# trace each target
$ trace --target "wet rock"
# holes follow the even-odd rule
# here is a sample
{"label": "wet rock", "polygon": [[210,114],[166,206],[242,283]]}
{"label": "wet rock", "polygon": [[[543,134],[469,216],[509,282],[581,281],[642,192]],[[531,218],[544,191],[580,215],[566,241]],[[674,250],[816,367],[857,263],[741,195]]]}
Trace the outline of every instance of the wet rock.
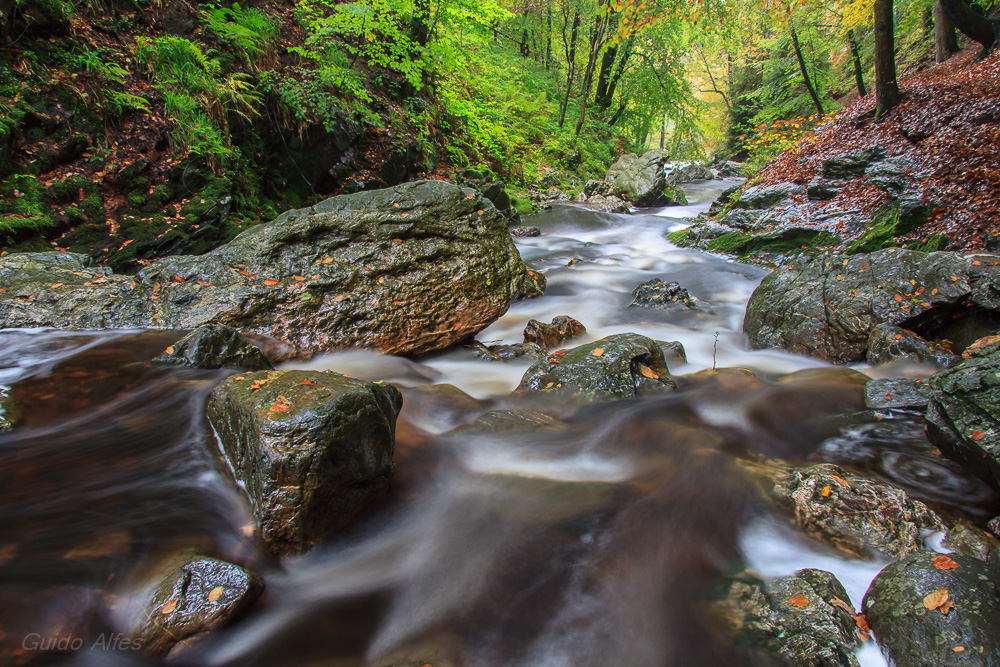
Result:
{"label": "wet rock", "polygon": [[733,208],[754,209],[767,209],[790,197],[806,194],[806,188],[794,183],[784,182],[773,185],[760,185],[747,188],[736,200],[733,204]]}
{"label": "wet rock", "polygon": [[[959,566],[953,569],[937,569],[934,559],[939,555],[932,552],[917,552],[897,560],[882,570],[869,587],[863,602],[863,611],[882,648],[897,667],[923,667],[927,665],[973,665],[985,667],[1000,664],[1000,635],[995,631],[1000,625],[1000,594],[985,562],[970,557],[954,554],[949,557]],[[943,588],[951,605],[946,611],[933,600],[927,603],[928,597]],[[928,604],[935,605],[934,609],[927,609]]]}
{"label": "wet rock", "polygon": [[927,340],[911,331],[890,324],[882,323],[873,328],[868,340],[867,360],[869,364],[876,365],[886,363],[900,359],[934,363],[942,367],[950,367],[960,362],[961,358],[947,350],[941,344]]}
{"label": "wet rock", "polygon": [[763,216],[762,211],[747,209],[734,209],[729,211],[719,220],[719,224],[729,227],[730,231],[735,230],[749,231],[757,227]]}
{"label": "wet rock", "polygon": [[776,347],[834,362],[850,362],[864,359],[872,330],[880,324],[888,324],[912,330],[930,339],[949,338],[961,349],[969,332],[963,329],[966,319],[971,321],[971,331],[1000,315],[1000,268],[994,265],[993,256],[964,256],[957,253],[886,249],[874,253],[847,256],[831,255],[784,264],[767,276],[754,292],[748,304],[744,327],[753,349]]}
{"label": "wet rock", "polygon": [[23,410],[20,404],[11,394],[11,388],[5,385],[0,385],[0,433],[13,428],[21,419]]}
{"label": "wet rock", "polygon": [[654,278],[640,285],[633,290],[634,300],[630,305],[665,310],[675,308],[696,308],[694,301],[689,295],[686,289],[682,288],[677,282],[667,282],[658,278]]}
{"label": "wet rock", "polygon": [[547,280],[544,274],[528,269],[519,283],[515,296],[516,299],[529,299],[543,296],[547,285]]}
{"label": "wet rock", "polygon": [[925,411],[931,396],[930,384],[923,380],[900,378],[888,378],[870,381],[866,384],[865,391],[867,407],[878,410],[885,409],[904,409]]}
{"label": "wet rock", "polygon": [[151,657],[162,657],[178,642],[195,635],[222,627],[240,616],[264,591],[264,583],[260,576],[230,563],[189,553],[174,557],[159,567],[145,590],[121,603],[112,611],[112,616],[128,639],[130,648],[138,648]]}
{"label": "wet rock", "polygon": [[652,149],[641,156],[633,154],[625,154],[611,166],[605,178],[610,194],[641,207],[668,206],[674,203],[674,198],[667,193],[668,185],[663,166],[668,162],[668,155]]}
{"label": "wet rock", "polygon": [[912,499],[902,490],[869,480],[831,464],[822,464],[794,471],[775,483],[772,495],[779,504],[794,512],[797,521],[806,533],[849,553],[862,557],[871,555],[873,551],[896,557],[922,549],[923,544],[921,530],[945,531],[945,527],[939,516],[922,503]]}
{"label": "wet rock", "polygon": [[585,201],[587,206],[599,211],[613,213],[629,213],[631,209],[630,205],[618,197],[596,194],[588,197]]}
{"label": "wet rock", "polygon": [[940,449],[945,456],[954,460],[995,488],[1000,488],[1000,342],[968,350],[969,358],[956,366],[936,373],[930,380],[932,399],[926,415],[928,436]]}
{"label": "wet rock", "polygon": [[386,189],[333,197],[312,207],[286,212],[271,222],[248,229],[229,243],[203,255],[159,259],[133,276],[109,275],[107,270],[80,267],[51,273],[47,269],[80,260],[11,255],[0,260],[0,320],[7,326],[95,329],[125,327],[193,329],[209,321],[271,337],[310,352],[356,346],[373,347],[393,354],[418,354],[448,347],[475,334],[506,311],[524,281],[526,270],[508,233],[506,220],[478,193],[439,181],[421,181]]}
{"label": "wet rock", "polygon": [[895,157],[886,159],[875,163],[865,169],[864,176],[868,183],[891,194],[899,196],[910,187],[912,178],[917,170],[915,165],[910,159],[903,157]]}
{"label": "wet rock", "polygon": [[807,195],[810,200],[819,201],[823,201],[832,199],[839,195],[843,186],[843,182],[839,181],[830,181],[817,176],[810,181],[807,186]]}
{"label": "wet rock", "polygon": [[226,379],[210,396],[207,413],[238,480],[247,490],[262,539],[275,554],[303,551],[336,532],[385,491],[394,468],[392,459],[396,418],[402,403],[399,391],[393,385],[365,382],[330,372],[288,370],[255,372]]}
{"label": "wet rock", "polygon": [[673,362],[686,365],[687,361],[686,352],[682,343],[678,341],[655,341],[660,345],[663,352],[665,361],[667,362],[668,366]]}
{"label": "wet rock", "polygon": [[202,369],[214,369],[227,368],[251,370],[272,370],[273,367],[262,350],[230,328],[216,324],[207,324],[200,327],[166,349],[164,353],[153,359],[154,363],[169,365],[179,365]]}
{"label": "wet rock", "polygon": [[582,323],[568,316],[557,316],[552,319],[550,324],[546,324],[533,319],[528,322],[523,333],[525,343],[533,343],[544,348],[557,347],[567,341],[586,333],[586,329]]}
{"label": "wet rock", "polygon": [[882,149],[875,147],[826,159],[822,161],[821,175],[826,178],[837,179],[861,176],[872,163],[883,159],[885,154]]}
{"label": "wet rock", "polygon": [[496,432],[524,432],[542,429],[557,429],[564,426],[563,422],[548,415],[536,411],[517,409],[497,410],[484,413],[471,424],[456,431],[469,430]]}
{"label": "wet rock", "polygon": [[604,195],[608,194],[607,184],[605,181],[596,179],[591,179],[586,182],[583,192],[588,197],[596,195]]}
{"label": "wet rock", "polygon": [[860,645],[850,600],[843,586],[832,573],[814,569],[803,569],[790,576],[767,581],[743,574],[729,585],[725,606],[731,632],[738,641],[778,660],[779,664],[800,667],[859,667],[855,654]]}
{"label": "wet rock", "polygon": [[522,394],[536,392],[544,392],[568,395],[585,400],[602,400],[628,398],[639,395],[661,393],[674,390],[676,386],[671,378],[659,344],[647,337],[632,333],[624,333],[607,337],[566,351],[562,354],[554,353],[547,358],[534,364],[526,371],[516,392]]}
{"label": "wet rock", "polygon": [[509,231],[513,237],[537,237],[541,235],[541,231],[538,227],[528,226],[523,227],[517,227]]}
{"label": "wet rock", "polygon": [[715,177],[713,173],[708,167],[696,162],[684,161],[671,161],[666,163],[663,167],[666,175],[667,183],[674,185],[700,180],[709,180]]}
{"label": "wet rock", "polygon": [[732,204],[738,197],[738,196],[744,184],[740,183],[729,187],[722,191],[719,196],[711,205],[708,212],[708,216],[714,216],[722,212],[724,208]]}
{"label": "wet rock", "polygon": [[971,524],[964,522],[957,522],[949,528],[942,542],[942,547],[952,552],[959,553],[985,561],[989,556],[1000,544],[997,538]]}
{"label": "wet rock", "polygon": [[743,163],[731,160],[727,160],[713,165],[717,177],[722,179],[735,178],[742,176],[743,172]]}
{"label": "wet rock", "polygon": [[538,360],[545,358],[546,350],[538,344],[532,343],[484,345],[476,341],[472,352],[479,358],[490,361],[508,361],[526,358]]}

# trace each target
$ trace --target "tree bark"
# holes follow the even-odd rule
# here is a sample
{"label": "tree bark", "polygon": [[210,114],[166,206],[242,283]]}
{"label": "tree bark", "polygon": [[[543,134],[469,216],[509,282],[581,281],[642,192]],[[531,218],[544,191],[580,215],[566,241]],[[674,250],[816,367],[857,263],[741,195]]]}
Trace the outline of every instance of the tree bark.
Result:
{"label": "tree bark", "polygon": [[875,120],[881,120],[885,114],[899,103],[900,97],[896,73],[894,45],[893,0],[874,0],[874,23],[876,88],[876,107]]}
{"label": "tree bark", "polygon": [[579,136],[586,119],[588,107],[588,100],[597,64],[597,57],[606,42],[606,31],[613,17],[609,14],[595,18],[590,34],[590,52],[588,56],[588,61],[581,90],[580,107],[580,114],[578,122],[575,128],[575,136]]}
{"label": "tree bark", "polygon": [[854,29],[850,29],[847,33],[848,40],[851,51],[854,74],[859,95],[864,98],[867,94],[867,89],[864,81],[859,49],[858,47]]}
{"label": "tree bark", "polygon": [[617,57],[617,46],[609,46],[603,54],[594,101],[595,105],[605,110],[610,103],[607,99],[607,92],[613,67]]}
{"label": "tree bark", "polygon": [[[635,39],[634,35],[631,35],[626,43],[614,73],[606,89],[605,95],[600,104],[603,110],[607,110],[612,104],[617,87],[631,57]],[[620,115],[620,110],[616,116]]]}
{"label": "tree bark", "polygon": [[1000,22],[987,18],[974,10],[963,0],[939,0],[942,8],[955,27],[971,39],[982,45],[982,49],[975,60],[980,60],[988,56],[996,45],[1000,31]]}
{"label": "tree bark", "polygon": [[[562,128],[564,124],[570,95],[575,74],[575,70],[576,48],[578,37],[579,28],[581,24],[581,17],[578,11],[574,15],[567,54],[567,77],[566,88],[559,119],[559,127]],[[564,33],[563,31],[565,41],[565,30]]]}
{"label": "tree bark", "polygon": [[936,63],[941,63],[951,58],[959,49],[954,25],[939,0],[934,3],[933,12]]}
{"label": "tree bark", "polygon": [[821,101],[813,84],[809,76],[806,64],[801,49],[797,34],[793,26],[791,29],[791,35],[793,46],[801,73],[806,87],[817,109],[819,115],[823,116],[824,113]]}

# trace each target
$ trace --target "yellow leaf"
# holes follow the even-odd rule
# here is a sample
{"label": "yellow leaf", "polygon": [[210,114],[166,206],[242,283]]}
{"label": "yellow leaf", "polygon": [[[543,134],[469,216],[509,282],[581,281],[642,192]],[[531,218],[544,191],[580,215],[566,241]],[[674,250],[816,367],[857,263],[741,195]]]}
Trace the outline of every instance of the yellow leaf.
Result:
{"label": "yellow leaf", "polygon": [[272,286],[278,284],[279,281],[275,279],[270,279],[270,278],[264,280],[264,285],[267,286]]}
{"label": "yellow leaf", "polygon": [[824,497],[828,497],[832,490],[832,488],[829,484],[822,489],[821,494]]}
{"label": "yellow leaf", "polygon": [[604,349],[602,348],[596,348],[591,352],[592,356],[602,356],[604,353]]}
{"label": "yellow leaf", "polygon": [[174,354],[174,349],[171,345],[170,347],[167,347],[165,351],[167,353],[166,354],[170,355]]}
{"label": "yellow leaf", "polygon": [[53,289],[60,287],[64,285],[63,283],[55,283],[57,284],[52,284],[50,287]]}
{"label": "yellow leaf", "polygon": [[165,615],[173,612],[177,608],[179,601],[178,599],[171,599],[166,602],[163,606],[161,610],[161,614]]}
{"label": "yellow leaf", "polygon": [[225,589],[221,586],[218,586],[211,591],[208,596],[208,601],[212,602],[216,601],[221,596]]}
{"label": "yellow leaf", "polygon": [[333,259],[329,257],[326,258],[322,260],[323,265],[324,264],[328,264],[333,262]]}
{"label": "yellow leaf", "polygon": [[948,601],[948,591],[943,587],[929,594],[923,598],[923,605],[926,609],[931,610],[938,609]]}
{"label": "yellow leaf", "polygon": [[643,376],[652,379],[659,379],[660,376],[657,374],[650,368],[642,364],[640,371]]}

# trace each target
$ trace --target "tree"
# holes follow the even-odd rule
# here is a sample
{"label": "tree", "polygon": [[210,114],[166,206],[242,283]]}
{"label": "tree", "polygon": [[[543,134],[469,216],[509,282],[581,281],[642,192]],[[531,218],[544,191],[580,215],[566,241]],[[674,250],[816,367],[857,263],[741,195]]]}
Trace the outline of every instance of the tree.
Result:
{"label": "tree", "polygon": [[898,104],[901,98],[897,81],[895,60],[894,35],[893,0],[875,0],[873,10],[874,14],[876,111],[875,118],[879,120],[884,117],[886,113]]}
{"label": "tree", "polygon": [[1000,21],[988,18],[974,9],[963,0],[941,0],[942,9],[957,29],[974,41],[982,45],[982,48],[976,59],[977,61],[989,56],[1000,38]]}
{"label": "tree", "polygon": [[793,25],[790,24],[791,34],[791,39],[801,73],[808,92],[813,101],[819,115],[823,117],[824,111],[819,96],[809,76],[808,70],[802,52],[797,33]]}
{"label": "tree", "polygon": [[934,3],[933,12],[935,47],[935,59],[937,63],[943,63],[959,50],[954,24],[949,17],[940,0]]}

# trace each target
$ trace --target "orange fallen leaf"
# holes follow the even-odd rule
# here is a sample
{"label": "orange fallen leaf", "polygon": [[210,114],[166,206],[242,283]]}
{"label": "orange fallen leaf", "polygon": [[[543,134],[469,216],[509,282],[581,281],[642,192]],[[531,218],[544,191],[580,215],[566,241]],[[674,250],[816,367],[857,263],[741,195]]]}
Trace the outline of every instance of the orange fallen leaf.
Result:
{"label": "orange fallen leaf", "polygon": [[885,396],[885,400],[891,400],[892,396],[892,394],[891,393],[887,393]]}
{"label": "orange fallen leaf", "polygon": [[481,209],[480,209],[476,211],[478,215],[481,215],[485,212]]}
{"label": "orange fallen leaf", "polygon": [[939,291],[937,288],[933,288],[931,294],[933,295],[937,295]]}
{"label": "orange fallen leaf", "polygon": [[658,379],[661,377],[650,368],[644,365],[642,365],[640,369],[641,374],[645,377],[652,379]]}
{"label": "orange fallen leaf", "polygon": [[195,282],[200,286],[207,287],[212,286],[210,282],[205,281],[201,280],[199,280]]}
{"label": "orange fallen leaf", "polygon": [[273,411],[287,411],[291,405],[289,403],[278,400],[272,405],[269,409]]}
{"label": "orange fallen leaf", "polygon": [[333,262],[334,261],[332,258],[328,257],[322,260],[323,265],[324,264],[328,264]]}
{"label": "orange fallen leaf", "polygon": [[304,276],[294,275],[293,278],[296,281],[300,281],[298,282],[305,281],[306,279]]}
{"label": "orange fallen leaf", "polygon": [[171,599],[166,602],[161,609],[161,614],[165,615],[173,612],[177,607],[179,603],[179,599]]}
{"label": "orange fallen leaf", "polygon": [[65,285],[62,283],[51,284],[50,288],[54,289]]}
{"label": "orange fallen leaf", "polygon": [[954,652],[962,652],[966,649],[962,646],[956,646],[951,650]]}
{"label": "orange fallen leaf", "polygon": [[970,435],[970,438],[975,441],[982,440],[986,435],[985,431],[977,430]]}
{"label": "orange fallen leaf", "polygon": [[342,295],[339,295],[333,299],[333,302],[338,303],[344,300],[346,297]]}
{"label": "orange fallen leaf", "polygon": [[853,617],[856,613],[851,605],[836,597],[834,597],[828,602],[832,606],[836,607],[848,613]]}
{"label": "orange fallen leaf", "polygon": [[122,248],[130,244],[135,240],[133,239],[129,239],[122,243]]}
{"label": "orange fallen leaf", "polygon": [[216,601],[221,596],[225,589],[221,586],[218,586],[211,591],[208,596],[208,601],[212,602]]}
{"label": "orange fallen leaf", "polygon": [[272,286],[278,284],[279,280],[268,278],[270,279],[265,279],[263,284],[266,286]]}
{"label": "orange fallen leaf", "polygon": [[832,490],[832,488],[829,484],[822,489],[821,494],[824,497],[828,497]]}
{"label": "orange fallen leaf", "polygon": [[310,380],[303,380],[300,384],[300,385],[305,386],[315,386],[316,384],[314,381]]}
{"label": "orange fallen leaf", "polygon": [[950,276],[950,278],[952,282],[956,282],[958,281],[958,277],[954,276]]}
{"label": "orange fallen leaf", "polygon": [[596,348],[591,352],[592,356],[602,356],[604,353],[604,349],[602,348]]}
{"label": "orange fallen leaf", "polygon": [[170,346],[166,348],[165,352],[169,355],[174,353],[174,348],[171,346]]}
{"label": "orange fallen leaf", "polygon": [[895,301],[900,302],[904,299],[903,298],[901,294],[897,293],[893,297]]}
{"label": "orange fallen leaf", "polygon": [[555,356],[561,357],[565,355],[567,351],[563,350],[558,350],[552,353]]}
{"label": "orange fallen leaf", "polygon": [[857,627],[862,631],[866,633],[870,632],[871,630],[866,617],[864,614],[857,614],[854,619]]}
{"label": "orange fallen leaf", "polygon": [[554,364],[558,364],[562,363],[557,359],[555,358],[552,358],[548,359],[549,363]]}
{"label": "orange fallen leaf", "polygon": [[923,294],[925,290],[925,288],[924,287],[920,287],[915,293],[916,296],[919,296]]}
{"label": "orange fallen leaf", "polygon": [[809,600],[804,596],[799,595],[791,597],[788,601],[792,606],[797,607],[805,607],[809,605]]}
{"label": "orange fallen leaf", "polygon": [[949,600],[941,605],[938,609],[943,615],[947,615],[950,610],[954,607],[953,601]]}
{"label": "orange fallen leaf", "polygon": [[175,283],[183,283],[187,281],[182,277],[180,276],[174,276],[173,281]]}
{"label": "orange fallen leaf", "polygon": [[831,475],[831,476],[836,482],[842,486],[849,486],[849,482],[845,479],[837,475]]}
{"label": "orange fallen leaf", "polygon": [[872,638],[870,635],[860,630],[856,630],[856,637],[863,642],[868,641]]}
{"label": "orange fallen leaf", "polygon": [[467,197],[467,199],[473,199],[474,197],[474,195],[473,194],[469,194],[465,197]]}
{"label": "orange fallen leaf", "polygon": [[948,591],[943,587],[929,594],[923,598],[923,605],[926,609],[931,610],[938,609],[948,601]]}
{"label": "orange fallen leaf", "polygon": [[234,378],[236,382],[237,381],[243,381],[246,379],[242,376],[238,376]]}
{"label": "orange fallen leaf", "polygon": [[941,555],[933,558],[932,562],[935,568],[941,570],[949,570],[958,568],[959,564],[948,556]]}

